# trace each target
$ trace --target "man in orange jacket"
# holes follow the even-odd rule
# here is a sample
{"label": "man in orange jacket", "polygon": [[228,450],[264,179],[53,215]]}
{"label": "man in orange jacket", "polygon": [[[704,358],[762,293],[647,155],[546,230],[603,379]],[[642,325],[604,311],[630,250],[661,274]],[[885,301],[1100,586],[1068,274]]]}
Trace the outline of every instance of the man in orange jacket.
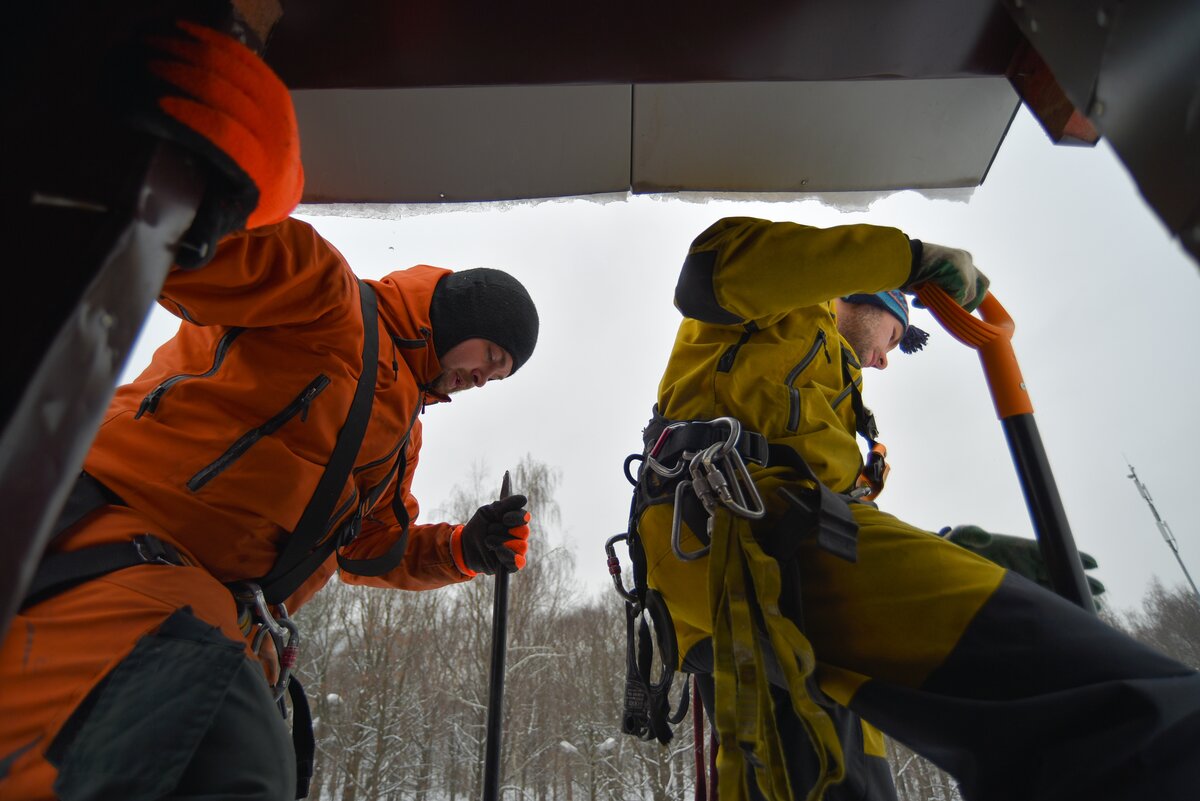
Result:
{"label": "man in orange jacket", "polygon": [[[423,265],[392,273],[379,281],[359,281],[338,251],[306,224],[288,217],[303,186],[293,119],[286,90],[255,55],[217,29],[188,20],[150,39],[158,54],[150,66],[163,83],[156,126],[216,165],[210,191],[179,261],[162,288],[160,303],[183,320],[177,334],[156,352],[147,370],[115,394],[24,603],[0,649],[0,799],[153,799],[178,797],[291,799],[306,792],[303,725],[294,748],[279,712],[289,691],[297,721],[305,708],[302,692],[290,677],[299,637],[289,615],[340,570],[342,581],[413,590],[430,589],[525,566],[530,517],[519,494],[482,507],[464,524],[417,524],[418,506],[410,488],[421,444],[420,412],[455,393],[510,376],[528,360],[537,341],[538,314],[525,288],[507,273],[482,268],[457,272]],[[231,110],[229,82],[259,102]],[[213,89],[197,79],[234,63]],[[256,130],[267,149],[246,144]],[[240,127],[229,125],[230,114],[243,112]]]}

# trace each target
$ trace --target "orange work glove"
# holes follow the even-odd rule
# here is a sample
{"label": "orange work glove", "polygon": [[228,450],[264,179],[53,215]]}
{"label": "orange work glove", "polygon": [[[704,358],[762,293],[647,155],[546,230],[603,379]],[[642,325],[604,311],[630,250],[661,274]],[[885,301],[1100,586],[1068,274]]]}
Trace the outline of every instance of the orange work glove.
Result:
{"label": "orange work glove", "polygon": [[455,529],[452,535],[451,548],[456,566],[465,575],[472,576],[479,573],[494,574],[501,568],[510,573],[525,567],[528,544],[530,514],[524,509],[527,499],[522,495],[512,495],[479,508],[467,523]]}
{"label": "orange work glove", "polygon": [[212,257],[217,240],[231,231],[271,224],[285,219],[300,201],[303,185],[299,138],[293,105],[286,87],[258,55],[232,37],[210,26],[179,18],[174,23],[142,38],[125,68],[133,70],[135,102],[134,124],[156,135],[176,141],[203,158],[212,169],[205,197],[177,258],[180,267],[198,267]]}

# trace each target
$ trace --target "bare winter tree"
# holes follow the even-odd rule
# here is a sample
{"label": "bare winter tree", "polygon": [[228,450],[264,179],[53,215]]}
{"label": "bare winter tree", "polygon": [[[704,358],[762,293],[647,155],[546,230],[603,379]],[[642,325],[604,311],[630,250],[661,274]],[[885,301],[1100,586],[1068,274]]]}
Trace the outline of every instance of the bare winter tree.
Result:
{"label": "bare winter tree", "polygon": [[962,797],[954,780],[950,775],[903,745],[889,738],[887,742],[888,754],[899,801],[962,801]]}
{"label": "bare winter tree", "polygon": [[1121,628],[1137,639],[1192,668],[1200,669],[1200,601],[1190,589],[1182,584],[1167,588],[1156,576],[1151,582],[1142,602],[1141,609],[1128,612],[1124,615],[1112,614],[1108,621]]}
{"label": "bare winter tree", "polygon": [[[307,638],[302,674],[315,710],[318,754],[312,799],[436,801],[478,800],[481,790],[489,671],[493,581],[484,577],[435,593],[390,592],[331,583],[299,616]],[[558,541],[557,471],[526,456],[512,471],[514,491],[527,495],[533,519],[529,565],[513,577],[510,587],[503,742],[502,797],[508,801],[622,801],[649,798],[661,801],[689,798],[694,784],[690,725],[683,724],[670,747],[640,741],[619,733],[625,674],[625,623],[622,600],[613,592],[596,599],[579,598],[573,563]],[[463,521],[499,494],[499,474],[477,464],[435,516]],[[601,566],[603,539],[597,538],[596,563]]]}

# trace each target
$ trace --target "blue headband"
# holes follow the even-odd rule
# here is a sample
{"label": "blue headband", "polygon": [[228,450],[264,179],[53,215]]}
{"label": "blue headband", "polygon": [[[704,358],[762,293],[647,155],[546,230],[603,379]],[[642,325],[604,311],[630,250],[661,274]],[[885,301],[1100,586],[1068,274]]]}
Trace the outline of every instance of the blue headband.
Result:
{"label": "blue headband", "polygon": [[904,329],[899,345],[901,352],[908,354],[922,349],[928,340],[928,333],[909,324],[908,303],[903,293],[899,290],[892,290],[873,294],[855,294],[843,297],[844,302],[869,305],[886,310],[900,321]]}

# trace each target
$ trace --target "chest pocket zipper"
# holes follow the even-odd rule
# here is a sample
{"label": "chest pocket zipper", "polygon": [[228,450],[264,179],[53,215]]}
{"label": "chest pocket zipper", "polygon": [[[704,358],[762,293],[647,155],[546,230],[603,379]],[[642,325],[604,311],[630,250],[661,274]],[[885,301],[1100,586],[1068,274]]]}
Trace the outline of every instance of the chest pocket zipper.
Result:
{"label": "chest pocket zipper", "polygon": [[197,492],[249,450],[256,443],[265,436],[272,434],[298,414],[302,421],[306,420],[309,406],[313,401],[331,382],[326,375],[320,374],[286,407],[263,424],[245,433],[236,441],[217,459],[197,472],[187,483],[188,490]]}
{"label": "chest pocket zipper", "polygon": [[731,371],[738,352],[759,329],[756,323],[750,322],[744,326],[744,331],[737,342],[732,345],[723,353],[718,362],[717,367],[717,372],[727,373]]}
{"label": "chest pocket zipper", "polygon": [[164,394],[170,389],[181,382],[192,379],[210,377],[215,374],[222,364],[233,341],[247,329],[238,327],[232,328],[223,335],[216,346],[213,363],[207,371],[197,374],[178,374],[163,381],[144,397],[133,419],[138,419],[147,413],[154,414]]}
{"label": "chest pocket zipper", "polygon": [[787,427],[788,431],[794,432],[798,430],[800,414],[800,399],[799,390],[795,384],[802,372],[809,366],[820,350],[824,350],[827,362],[831,363],[831,358],[828,351],[825,332],[821,329],[809,350],[802,359],[788,374],[785,381],[789,394],[789,413]]}

